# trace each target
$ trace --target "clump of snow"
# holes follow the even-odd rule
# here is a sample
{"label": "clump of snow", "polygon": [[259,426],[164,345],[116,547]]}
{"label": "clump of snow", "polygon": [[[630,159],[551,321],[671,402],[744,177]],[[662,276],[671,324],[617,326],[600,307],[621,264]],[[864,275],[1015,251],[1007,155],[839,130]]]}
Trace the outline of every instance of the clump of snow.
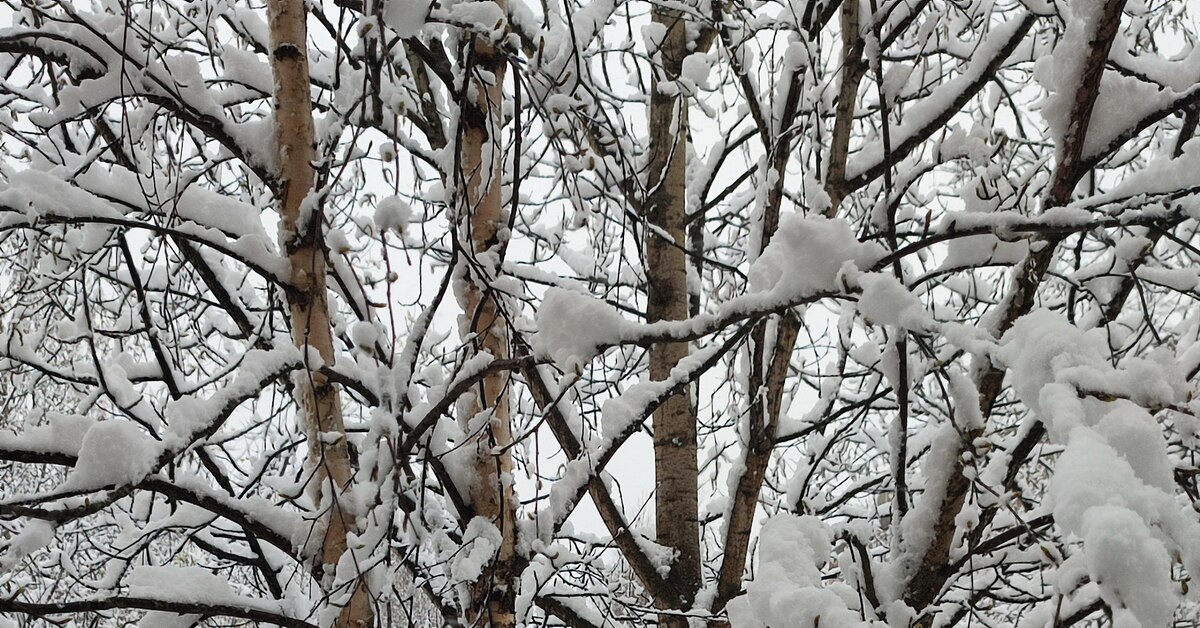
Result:
{"label": "clump of snow", "polygon": [[[1148,195],[1169,194],[1183,187],[1197,185],[1197,175],[1200,171],[1200,138],[1193,138],[1182,145],[1182,155],[1176,158],[1169,152],[1148,162],[1145,167],[1125,177],[1110,190],[1094,196],[1091,203],[1108,203],[1139,195]],[[1193,218],[1200,217],[1196,204],[1187,204],[1183,209]]]}
{"label": "clump of snow", "polygon": [[366,321],[357,321],[350,325],[347,331],[349,338],[356,348],[368,352],[373,351],[379,337],[379,331],[373,323]]}
{"label": "clump of snow", "polygon": [[136,481],[152,470],[154,451],[158,447],[134,422],[119,420],[108,420],[95,423],[83,437],[76,465],[62,487],[69,489],[89,490]]}
{"label": "clump of snow", "polygon": [[533,335],[531,343],[536,355],[550,358],[561,368],[568,372],[577,370],[592,359],[602,348],[616,344],[623,339],[625,329],[633,323],[624,320],[614,308],[595,298],[558,288],[548,290],[536,316],[537,333]]}
{"label": "clump of snow", "polygon": [[[439,5],[448,8],[444,12],[450,23],[469,25],[470,29],[483,35],[494,42],[499,41],[504,32],[507,21],[505,14],[498,3],[488,0],[482,1],[467,1]],[[438,17],[441,18],[443,12],[439,12]]]}
{"label": "clump of snow", "polygon": [[809,52],[807,46],[803,40],[798,40],[789,43],[784,52],[784,59],[789,68],[800,69],[805,68],[809,63]]}
{"label": "clump of snow", "polygon": [[986,427],[979,403],[979,393],[970,377],[960,369],[951,369],[950,374],[950,385],[949,390],[954,400],[954,423],[965,432]]}
{"label": "clump of snow", "polygon": [[821,568],[826,562],[832,550],[832,532],[816,517],[781,514],[773,517],[764,523],[759,542],[759,550],[767,559],[767,564],[775,564],[786,558],[789,564],[784,574],[790,581],[802,586],[813,586],[821,583]]}
{"label": "clump of snow", "polygon": [[641,27],[641,34],[646,48],[653,56],[657,54],[667,34],[667,27],[663,24],[656,22],[652,22]]}
{"label": "clump of snow", "polygon": [[1103,152],[1119,138],[1126,137],[1143,122],[1157,112],[1174,108],[1200,78],[1200,50],[1194,49],[1187,55],[1169,60],[1157,54],[1133,54],[1122,44],[1119,33],[1109,56],[1112,60],[1141,75],[1135,76],[1110,71],[1103,74],[1083,149],[1083,157],[1094,157]]}
{"label": "clump of snow", "polygon": [[151,566],[140,566],[133,568],[126,580],[130,597],[167,600],[176,602],[193,603],[199,602],[218,603],[236,598],[227,578],[215,574],[205,569],[197,567]]}
{"label": "clump of snow", "polygon": [[1107,338],[1105,329],[1081,330],[1056,313],[1039,309],[1019,319],[1005,336],[997,355],[1010,369],[1013,387],[1019,398],[1045,422],[1054,440],[1064,443],[1071,430],[1083,421],[1093,425],[1100,417],[1086,417],[1080,396],[1122,397],[1144,405],[1172,403],[1179,396],[1178,383],[1161,365],[1149,360],[1129,358],[1120,368],[1114,368],[1108,361]]}
{"label": "clump of snow", "polygon": [[270,66],[253,52],[232,46],[227,46],[222,49],[220,56],[224,72],[223,77],[229,80],[256,87],[268,93],[272,90],[272,76]]}
{"label": "clump of snow", "polygon": [[408,38],[418,36],[426,21],[432,0],[388,0],[383,8],[383,22],[401,38]]}
{"label": "clump of snow", "polygon": [[22,433],[16,435],[0,432],[0,446],[27,451],[62,453],[70,455],[78,455],[85,435],[96,421],[88,416],[53,413],[47,413],[49,424],[25,429]]}
{"label": "clump of snow", "polygon": [[708,78],[711,71],[711,67],[706,55],[698,52],[689,55],[682,60],[680,77],[693,83],[696,88],[703,89],[707,88]]}
{"label": "clump of snow", "polygon": [[1141,481],[1166,493],[1173,491],[1173,467],[1168,456],[1167,445],[1160,427],[1149,413],[1134,404],[1122,401],[1115,404],[1115,408],[1096,425],[1095,429],[1131,467],[1135,474]]}
{"label": "clump of snow", "polygon": [[1014,391],[1047,426],[1052,441],[1066,445],[1050,480],[1046,500],[1059,527],[1083,541],[1082,568],[1098,588],[1100,597],[1114,610],[1115,626],[1168,627],[1177,603],[1170,551],[1179,551],[1186,565],[1194,562],[1194,526],[1178,523],[1191,520],[1173,499],[1173,469],[1163,434],[1154,417],[1136,404],[1168,401],[1177,394],[1171,376],[1158,365],[1147,360],[1129,359],[1118,368],[1109,363],[1103,328],[1086,332],[1049,311],[1038,311],[1021,318],[1006,335],[997,356],[1011,368]]}
{"label": "clump of snow", "polygon": [[1101,596],[1114,611],[1114,625],[1144,628],[1163,628],[1172,625],[1174,610],[1178,603],[1175,584],[1171,576],[1171,560],[1162,542],[1152,536],[1149,528],[1137,513],[1119,506],[1101,506],[1090,510],[1081,530],[1086,563],[1093,580],[1100,588]]}
{"label": "clump of snow", "polygon": [[864,627],[869,625],[861,620],[859,613],[851,610],[851,605],[857,606],[857,593],[844,585],[823,586],[821,569],[831,554],[832,533],[817,517],[792,515],[784,513],[770,518],[763,524],[758,544],[759,566],[754,579],[745,583],[746,594],[730,602],[728,608],[731,624],[736,627],[813,628],[817,626]]}
{"label": "clump of snow", "polygon": [[1104,0],[1076,0],[1070,3],[1069,15],[1065,16],[1066,30],[1051,55],[1042,58],[1035,66],[1034,77],[1049,93],[1041,104],[1041,113],[1049,125],[1054,142],[1060,145],[1067,129],[1069,115],[1078,89],[1091,42],[1096,32],[1105,4]]}
{"label": "clump of snow", "polygon": [[[555,115],[565,113],[579,106],[579,101],[568,94],[555,93],[548,96],[545,101],[545,108]],[[586,184],[582,180],[581,185]]]}
{"label": "clump of snow", "polygon": [[392,231],[403,232],[412,218],[412,210],[408,203],[396,196],[388,196],[378,202],[374,216],[374,222],[377,234],[381,235]]}
{"label": "clump of snow", "polygon": [[936,522],[941,512],[946,493],[946,489],[958,457],[962,450],[962,439],[957,429],[949,423],[944,423],[934,433],[929,446],[929,453],[921,464],[921,474],[924,479],[923,491],[914,501],[913,507],[900,522],[901,537],[903,544],[904,553],[907,557],[922,556],[933,539]]}
{"label": "clump of snow", "polygon": [[[602,406],[602,424],[601,435],[605,441],[613,442],[629,429],[633,422],[645,416],[647,409],[653,401],[665,395],[675,377],[671,377],[666,380],[660,381],[643,380],[630,387],[620,395],[605,400]],[[682,363],[673,370],[671,375],[675,376],[677,371],[683,371],[686,366]],[[682,362],[686,362],[695,357],[690,356]]]}
{"label": "clump of snow", "polygon": [[[1088,334],[1068,322],[1062,317],[1047,310],[1038,310],[1028,314],[1017,321],[1005,336],[999,355],[1010,369],[1013,387],[1019,398],[1044,421],[1054,434],[1055,418],[1042,411],[1042,388],[1055,381],[1056,370],[1072,366],[1099,364],[1105,360],[1105,340],[1094,334]],[[1060,437],[1064,437],[1069,428],[1061,432]]]}
{"label": "clump of snow", "polygon": [[397,154],[395,144],[391,142],[383,142],[378,146],[377,153],[380,159],[385,162],[391,162],[396,158]]}
{"label": "clump of snow", "polygon": [[1082,533],[1089,511],[1100,506],[1119,506],[1136,512],[1144,518],[1157,518],[1158,494],[1138,478],[1133,469],[1102,436],[1087,428],[1078,428],[1072,435],[1070,442],[1059,460],[1046,497],[1052,506],[1056,522],[1069,532]]}
{"label": "clump of snow", "polygon": [[883,273],[864,273],[855,278],[863,290],[858,303],[858,309],[868,320],[876,324],[921,329],[927,317],[925,311],[916,295],[892,275]]}
{"label": "clump of snow", "polygon": [[481,575],[485,566],[491,562],[502,542],[502,537],[500,532],[492,522],[483,517],[475,517],[469,523],[463,537],[463,546],[465,550],[458,553],[451,564],[451,572],[453,579],[457,582],[473,582]]}
{"label": "clump of snow", "polygon": [[53,540],[55,527],[53,523],[37,519],[29,519],[21,530],[7,540],[7,547],[0,554],[0,574],[4,574],[13,568],[16,564],[27,556],[49,544]]}
{"label": "clump of snow", "polygon": [[794,297],[834,288],[837,276],[847,262],[852,262],[860,269],[869,268],[881,255],[881,250],[877,245],[860,243],[854,236],[849,223],[843,219],[829,219],[822,217],[802,217],[795,214],[787,214],[781,217],[779,228],[764,251],[751,265],[749,271],[750,288],[754,292],[766,292],[783,297]]}
{"label": "clump of snow", "polygon": [[1137,270],[1137,276],[1141,279],[1161,285],[1180,292],[1194,292],[1200,285],[1200,276],[1194,268],[1176,268],[1172,269],[1159,267],[1142,267]]}

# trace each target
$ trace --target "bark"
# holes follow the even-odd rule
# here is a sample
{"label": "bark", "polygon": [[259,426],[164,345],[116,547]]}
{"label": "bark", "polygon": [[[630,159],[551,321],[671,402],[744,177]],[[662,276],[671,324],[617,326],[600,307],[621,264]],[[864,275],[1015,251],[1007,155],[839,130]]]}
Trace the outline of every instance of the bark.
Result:
{"label": "bark", "polygon": [[846,194],[846,171],[851,133],[853,128],[858,87],[865,72],[865,64],[862,59],[864,45],[860,30],[860,8],[858,2],[848,1],[841,4],[842,64],[840,86],[830,150],[830,159],[826,184],[831,203],[828,211],[830,216],[834,215]]}
{"label": "bark", "polygon": [[[333,366],[335,359],[327,299],[325,257],[320,208],[309,196],[315,180],[315,141],[307,53],[306,11],[302,0],[272,0],[267,4],[271,45],[271,61],[275,82],[275,134],[279,163],[281,235],[290,266],[290,288],[287,294],[294,343],[307,356],[317,353],[324,365]],[[344,510],[338,498],[353,476],[346,440],[338,386],[319,371],[319,363],[303,371],[295,389],[299,396],[303,424],[308,436],[309,462],[314,474],[310,485],[315,501],[322,506],[324,530],[317,565],[326,581],[332,581],[335,569],[347,546],[346,538],[355,518]],[[360,583],[339,615],[336,627],[359,627],[373,624],[373,610],[367,589]]]}
{"label": "bark", "polygon": [[[468,401],[460,409],[465,420],[485,414],[489,419],[472,436],[474,480],[467,494],[474,516],[486,518],[501,531],[502,542],[495,559],[472,586],[468,617],[473,625],[515,626],[516,564],[515,499],[511,483],[512,459],[508,449],[512,443],[508,391],[510,374],[502,370],[486,375]],[[460,226],[477,268],[494,269],[504,244],[505,215],[501,197],[502,167],[499,134],[502,125],[501,110],[506,62],[491,42],[476,36],[468,45],[468,89],[462,105],[459,187],[461,200]],[[497,296],[480,274],[474,273],[458,295],[466,321],[465,330],[471,334],[473,352],[489,352],[496,360],[510,357],[507,324]],[[502,11],[508,10],[504,2],[498,2]]]}
{"label": "bark", "polygon": [[[646,185],[650,191],[645,208],[645,264],[647,279],[647,322],[687,319],[689,306],[686,266],[686,161],[688,118],[686,98],[678,93],[667,94],[660,90],[678,79],[683,59],[687,54],[686,17],[678,11],[656,6],[651,19],[667,28],[658,55],[651,87],[649,177]],[[690,610],[701,584],[697,484],[697,418],[689,389],[669,397],[653,415],[655,468],[656,541],[677,553],[665,585],[670,598],[657,600],[660,608]],[[686,342],[654,344],[649,355],[650,378],[657,381],[667,379],[672,369],[690,352]],[[660,620],[665,627],[687,626],[686,618],[663,615]]]}
{"label": "bark", "polygon": [[[800,321],[794,314],[788,314],[770,317],[769,322],[759,323],[752,333],[749,393],[752,397],[748,414],[749,426],[743,470],[738,478],[726,527],[723,558],[718,573],[717,594],[713,610],[719,613],[731,599],[740,593],[759,496],[774,445],[790,363],[800,327]],[[825,213],[834,215],[844,195],[842,191],[857,89],[863,73],[861,64],[862,42],[859,33],[859,12],[857,2],[842,3],[843,72],[832,144],[826,188],[833,202]],[[786,169],[791,150],[792,126],[801,87],[800,75],[795,75],[788,93],[788,98],[774,132],[764,134],[773,140],[769,162],[771,184],[763,210],[761,239],[758,254],[762,253],[778,228]],[[769,347],[773,350],[769,356],[764,350]]]}
{"label": "bark", "polygon": [[[734,597],[740,593],[757,505],[766,471],[775,442],[782,406],[782,399],[790,366],[790,360],[799,332],[799,321],[792,313],[771,318],[772,326],[762,322],[753,332],[750,390],[757,392],[749,410],[750,431],[746,446],[745,465],[733,495],[734,505],[726,522],[726,534],[723,559],[719,570],[717,596],[713,611],[718,612]],[[773,335],[773,352],[767,356],[764,351],[768,335]]]}

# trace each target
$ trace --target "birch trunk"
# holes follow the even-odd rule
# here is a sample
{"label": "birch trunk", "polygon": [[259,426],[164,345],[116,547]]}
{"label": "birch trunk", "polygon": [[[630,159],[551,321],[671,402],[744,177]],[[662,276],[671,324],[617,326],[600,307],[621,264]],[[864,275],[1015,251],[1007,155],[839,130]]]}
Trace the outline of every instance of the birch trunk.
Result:
{"label": "birch trunk", "polygon": [[[651,191],[646,205],[645,256],[648,291],[647,322],[686,319],[689,309],[686,264],[686,160],[688,120],[686,99],[671,84],[679,77],[683,58],[687,55],[686,18],[678,11],[655,7],[652,20],[667,27],[654,73],[650,110],[650,153],[648,187]],[[657,600],[662,608],[690,609],[701,584],[697,492],[697,419],[690,393],[684,392],[670,397],[654,414],[656,541],[677,552],[665,585],[673,599]],[[690,351],[687,343],[658,343],[651,349],[649,359],[650,376],[654,381],[668,379],[672,370]],[[661,616],[661,626],[687,626],[685,617]]]}
{"label": "birch trunk", "polygon": [[[469,614],[472,624],[499,627],[515,626],[516,562],[515,498],[511,482],[512,459],[509,447],[512,443],[508,392],[509,373],[497,372],[484,378],[475,395],[459,409],[473,428],[481,415],[487,417],[485,424],[478,426],[472,436],[474,477],[467,496],[475,516],[487,519],[501,531],[502,542],[495,559],[472,586]],[[465,200],[460,223],[477,268],[496,270],[506,239],[501,232],[506,226],[501,194],[502,170],[500,135],[502,124],[503,81],[507,62],[491,42],[477,36],[471,44],[467,100],[462,103],[460,197]],[[496,294],[475,270],[458,296],[467,322],[463,329],[471,334],[473,351],[490,353],[495,359],[507,358],[510,353],[506,322]],[[507,12],[506,2],[497,2],[503,12]]]}
{"label": "birch trunk", "polygon": [[[280,235],[289,261],[291,289],[287,294],[293,339],[308,360],[316,352],[322,364],[331,365],[335,362],[327,298],[324,245],[322,233],[320,208],[308,198],[314,183],[315,142],[306,43],[306,15],[303,0],[272,0],[267,4],[271,45],[271,61],[275,82],[275,136],[278,152],[280,203]],[[338,498],[351,480],[353,473],[346,442],[339,391],[315,366],[303,370],[296,387],[300,402],[302,421],[308,437],[309,463],[312,470],[310,489],[321,510],[323,533],[316,566],[326,584],[334,579],[336,568],[347,547],[347,533],[353,525],[353,514],[345,512]],[[340,628],[371,626],[373,612],[368,593],[364,586],[356,586],[334,625]],[[330,593],[337,598],[343,591]]]}

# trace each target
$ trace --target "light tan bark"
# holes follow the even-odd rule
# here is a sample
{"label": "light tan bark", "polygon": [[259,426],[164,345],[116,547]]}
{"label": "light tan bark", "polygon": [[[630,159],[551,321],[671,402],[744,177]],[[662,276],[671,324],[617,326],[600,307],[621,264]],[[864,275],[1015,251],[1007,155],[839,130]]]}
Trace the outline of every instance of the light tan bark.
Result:
{"label": "light tan bark", "polygon": [[[475,477],[467,495],[475,516],[487,518],[501,531],[502,542],[495,559],[472,588],[472,599],[468,615],[473,625],[515,626],[516,562],[515,500],[511,483],[512,459],[509,447],[512,443],[508,393],[509,373],[501,371],[485,377],[471,400],[463,409],[467,419],[486,412],[491,420],[473,436]],[[499,137],[506,61],[489,41],[477,37],[472,44],[473,67],[466,69],[472,81],[466,102],[462,103],[461,184],[464,202],[460,225],[466,230],[473,253],[499,253],[505,245],[498,232],[505,226],[501,193],[502,167]],[[510,353],[506,322],[495,294],[476,277],[467,282],[460,298],[475,352],[487,351],[496,359],[507,358]],[[506,10],[505,2],[498,2],[502,10]]]}
{"label": "light tan bark", "polygon": [[[325,366],[335,362],[328,309],[324,250],[319,207],[305,202],[314,184],[315,141],[306,46],[306,15],[303,0],[269,0],[268,15],[271,40],[271,62],[275,80],[275,136],[278,151],[281,235],[290,266],[291,290],[287,293],[293,336],[296,346],[309,356],[314,349]],[[326,509],[323,522],[324,532],[316,566],[324,579],[331,580],[335,568],[347,548],[346,534],[353,524],[353,515],[344,511],[338,498],[354,475],[348,453],[338,387],[317,370],[305,369],[297,386],[303,422],[308,436],[309,461],[314,473],[310,486],[315,501]],[[372,625],[372,605],[366,588],[359,584],[334,625],[355,628]]]}
{"label": "light tan bark", "polygon": [[[686,99],[679,93],[664,93],[659,87],[678,78],[683,58],[687,55],[685,17],[678,11],[655,7],[652,19],[667,28],[658,56],[659,65],[653,77],[650,110],[650,150],[648,188],[652,191],[646,204],[646,222],[654,227],[645,230],[645,257],[648,291],[647,322],[686,319],[689,313],[685,244],[686,202],[686,160],[688,120]],[[657,600],[662,608],[689,610],[701,585],[697,487],[697,420],[690,393],[685,392],[669,397],[654,414],[656,541],[677,552],[665,586],[671,598]],[[649,359],[650,376],[654,381],[667,379],[672,369],[689,353],[688,343],[658,343],[651,349]],[[669,627],[688,625],[682,616],[660,616],[661,625]]]}

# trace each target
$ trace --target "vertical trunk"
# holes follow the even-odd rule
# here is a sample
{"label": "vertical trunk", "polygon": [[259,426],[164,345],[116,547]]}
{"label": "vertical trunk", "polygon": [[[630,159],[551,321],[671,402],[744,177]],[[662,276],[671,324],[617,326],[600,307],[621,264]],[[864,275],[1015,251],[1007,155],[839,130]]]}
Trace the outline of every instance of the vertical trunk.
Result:
{"label": "vertical trunk", "polygon": [[[645,256],[648,291],[647,318],[649,322],[685,319],[689,311],[685,248],[687,116],[686,98],[673,89],[687,51],[685,17],[678,11],[655,7],[652,20],[666,27],[653,78],[650,111],[650,153],[648,187],[651,191],[646,207],[646,221],[653,226],[645,231]],[[656,491],[656,541],[677,552],[665,586],[673,599],[657,600],[663,608],[690,609],[701,583],[698,518],[697,479],[698,475],[696,418],[690,394],[686,392],[670,397],[653,415]],[[652,380],[664,380],[689,351],[688,343],[659,343],[651,349],[648,361]],[[687,626],[685,618],[662,616],[663,626]]]}
{"label": "vertical trunk", "polygon": [[858,87],[864,74],[862,60],[863,42],[860,30],[859,2],[849,0],[842,3],[841,24],[842,46],[842,60],[841,79],[830,151],[830,159],[826,181],[826,188],[831,200],[828,212],[830,216],[834,215],[846,195],[846,168],[849,151],[849,144],[853,126]]}
{"label": "vertical trunk", "polygon": [[[268,5],[272,68],[275,80],[275,130],[279,167],[281,238],[289,260],[292,289],[287,293],[294,342],[307,357],[315,350],[324,364],[333,365],[335,358],[328,310],[324,246],[322,239],[320,207],[305,202],[314,184],[315,141],[306,46],[306,13],[303,0],[271,0]],[[353,515],[344,511],[338,498],[352,478],[353,470],[348,454],[338,388],[321,373],[310,368],[302,373],[298,386],[303,423],[308,436],[309,462],[313,469],[311,489],[324,514],[324,534],[318,556],[320,574],[327,582],[333,580],[335,568],[346,549],[347,532],[353,524]],[[360,627],[372,624],[372,608],[367,589],[357,585],[335,624],[340,627]]]}
{"label": "vertical trunk", "polygon": [[[473,435],[474,481],[469,490],[469,500],[475,516],[485,518],[501,531],[502,542],[494,561],[474,584],[468,612],[473,625],[515,626],[515,562],[515,502],[511,481],[512,459],[507,447],[512,443],[509,409],[507,373],[498,372],[486,377],[464,410],[465,419],[486,413],[490,420]],[[468,93],[462,107],[461,174],[457,185],[461,186],[460,228],[468,237],[471,254],[492,253],[475,261],[483,268],[493,268],[505,243],[499,232],[505,225],[501,194],[502,170],[500,138],[505,60],[490,42],[477,37],[471,42]],[[495,293],[480,276],[474,275],[459,295],[475,352],[488,352],[498,360],[510,354],[506,323]]]}
{"label": "vertical trunk", "polygon": [[[741,591],[742,576],[745,570],[758,500],[775,443],[780,416],[785,409],[781,404],[801,321],[798,314],[788,312],[759,323],[751,333],[749,382],[747,394],[750,398],[743,464],[732,495],[732,505],[727,516],[722,560],[718,572],[715,599],[711,610],[716,613],[723,611],[727,603]],[[763,134],[771,139],[765,179],[770,185],[762,207],[761,229],[762,233],[756,254],[761,255],[771,241],[779,226],[787,167],[796,130],[792,125],[799,105],[805,70],[795,69],[782,87],[783,105]],[[806,11],[804,19],[805,31],[816,32],[810,21],[812,14]],[[844,173],[844,148],[840,172]]]}

